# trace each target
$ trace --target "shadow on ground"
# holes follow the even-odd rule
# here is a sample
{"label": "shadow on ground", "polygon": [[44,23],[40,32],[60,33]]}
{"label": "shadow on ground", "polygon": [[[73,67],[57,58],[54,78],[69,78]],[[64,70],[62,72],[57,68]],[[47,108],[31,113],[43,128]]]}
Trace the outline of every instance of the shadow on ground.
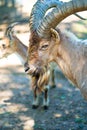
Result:
{"label": "shadow on ground", "polygon": [[22,72],[20,72],[21,66],[11,67],[11,66],[7,68],[0,68],[1,72],[0,77],[0,123],[0,130],[87,130],[87,102],[83,99],[81,93],[80,95],[80,91],[70,84],[60,70],[56,70],[55,72],[55,76],[59,78],[55,79],[56,84],[56,88],[50,90],[50,105],[48,110],[43,110],[42,105],[42,100],[39,108],[35,110],[32,109],[32,93],[30,85],[30,82],[27,76]]}

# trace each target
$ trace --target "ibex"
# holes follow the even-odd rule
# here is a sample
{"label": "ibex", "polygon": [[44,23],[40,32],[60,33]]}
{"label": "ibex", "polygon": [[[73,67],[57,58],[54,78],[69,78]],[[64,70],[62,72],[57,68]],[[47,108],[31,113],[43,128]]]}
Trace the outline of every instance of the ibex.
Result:
{"label": "ibex", "polygon": [[[44,69],[46,69],[46,73],[43,72],[43,74],[41,73],[38,74],[40,75],[32,75],[31,78],[32,83],[33,97],[34,98],[32,106],[33,108],[37,108],[39,104],[39,94],[43,92],[44,91],[44,98],[43,105],[44,109],[48,109],[47,108],[49,104],[49,100],[47,100],[48,98],[48,94],[46,90],[47,87],[48,89],[49,76],[50,78],[50,87],[55,87],[54,74],[54,69],[50,68],[48,66]],[[18,56],[19,54],[19,59],[20,57],[23,65],[24,65],[26,71],[27,64],[25,63],[26,59],[26,58],[28,47],[23,44],[17,37],[13,32],[13,28],[16,24],[20,24],[18,23],[14,23],[12,24],[7,28],[6,32],[6,36],[7,36],[9,37],[4,37],[3,41],[2,42],[1,44],[0,42],[0,58],[6,57],[11,54],[15,52],[17,53]],[[45,89],[45,91],[43,90]]]}
{"label": "ibex", "polygon": [[[56,62],[61,69],[62,71],[68,79],[72,81],[80,90],[85,99],[87,99],[87,40],[83,40],[79,39],[73,34],[69,32],[62,30],[58,29],[58,27],[56,27],[62,20],[70,15],[75,13],[81,11],[87,10],[87,0],[74,0],[67,2],[62,3],[57,0],[38,0],[33,7],[33,8],[31,12],[29,26],[30,24],[30,36],[29,43],[28,54],[27,61],[29,66],[28,73],[32,74],[37,75],[40,73],[44,72],[45,68],[47,67],[49,63],[53,61]],[[53,8],[51,12],[47,14],[46,12],[49,8]]]}

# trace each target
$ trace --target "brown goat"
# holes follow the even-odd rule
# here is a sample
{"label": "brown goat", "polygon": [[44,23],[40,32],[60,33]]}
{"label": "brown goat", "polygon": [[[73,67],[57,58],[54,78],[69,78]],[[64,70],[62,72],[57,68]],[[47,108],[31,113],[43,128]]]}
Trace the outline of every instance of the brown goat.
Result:
{"label": "brown goat", "polygon": [[[63,32],[62,33],[59,29],[53,30],[55,29],[51,29],[52,36],[48,39],[43,39],[38,43],[40,44],[36,44],[34,48],[34,45],[32,44],[33,45],[29,45],[29,55],[30,57],[28,63],[30,68],[28,72],[33,74],[33,73],[37,75],[40,72],[44,70],[45,66],[47,66],[49,62],[54,61],[56,62],[61,69],[62,71],[69,80],[77,86],[80,90],[85,99],[87,99],[87,40],[83,40],[79,39],[73,34],[69,32],[63,30]],[[33,47],[33,53],[31,51]],[[31,60],[32,54],[33,56],[33,58]],[[37,54],[37,59],[36,57]]]}
{"label": "brown goat", "polygon": [[[29,42],[28,57],[27,56],[28,60],[29,68],[28,73],[36,75],[44,71],[45,67],[47,67],[49,63],[53,61],[56,62],[63,72],[67,78],[73,82],[81,91],[81,92],[85,99],[87,99],[87,40],[81,40],[79,39],[73,34],[63,30],[61,30],[55,27],[58,25],[59,21],[60,22],[65,18],[74,13],[81,11],[87,10],[87,1],[83,0],[74,0],[67,2],[63,2],[63,3],[57,0],[49,0],[51,1],[46,0],[40,1],[42,0],[38,0],[33,7],[30,17],[30,33],[31,33]],[[47,14],[45,13],[51,8],[53,8],[51,12]]]}

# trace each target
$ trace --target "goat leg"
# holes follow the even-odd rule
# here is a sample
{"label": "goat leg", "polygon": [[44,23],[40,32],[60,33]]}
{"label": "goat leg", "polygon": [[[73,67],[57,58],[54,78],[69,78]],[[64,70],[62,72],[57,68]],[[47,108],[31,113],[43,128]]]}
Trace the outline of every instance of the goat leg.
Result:
{"label": "goat leg", "polygon": [[33,89],[33,102],[32,107],[33,109],[37,109],[39,105],[39,96],[38,91],[38,87],[35,87],[34,91]]}
{"label": "goat leg", "polygon": [[43,103],[43,107],[45,110],[48,109],[49,103],[49,96],[48,92],[49,94],[49,90],[48,86],[47,86],[44,91],[44,98]]}
{"label": "goat leg", "polygon": [[55,88],[56,86],[55,82],[55,78],[54,69],[52,67],[51,69],[50,73],[51,71],[50,78],[50,83],[49,81],[50,88]]}

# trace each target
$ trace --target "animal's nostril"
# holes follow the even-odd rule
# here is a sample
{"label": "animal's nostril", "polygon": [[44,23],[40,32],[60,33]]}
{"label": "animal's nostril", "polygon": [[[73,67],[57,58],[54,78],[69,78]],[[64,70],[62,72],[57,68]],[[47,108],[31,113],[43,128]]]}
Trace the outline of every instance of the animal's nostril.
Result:
{"label": "animal's nostril", "polygon": [[2,46],[5,50],[5,44],[2,44]]}
{"label": "animal's nostril", "polygon": [[25,72],[27,72],[30,68],[28,66],[26,69],[25,67]]}

